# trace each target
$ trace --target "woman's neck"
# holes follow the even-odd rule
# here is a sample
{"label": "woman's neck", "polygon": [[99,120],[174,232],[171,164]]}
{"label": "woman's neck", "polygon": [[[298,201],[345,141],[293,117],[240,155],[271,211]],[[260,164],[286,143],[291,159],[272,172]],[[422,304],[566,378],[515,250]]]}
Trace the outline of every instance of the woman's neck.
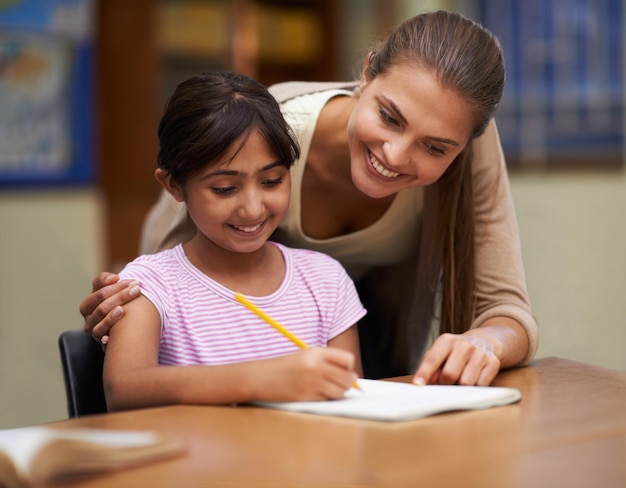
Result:
{"label": "woman's neck", "polygon": [[352,96],[336,96],[328,101],[322,109],[318,118],[311,144],[309,156],[314,155],[317,169],[322,170],[326,169],[345,182],[353,186],[350,171],[350,155],[347,130],[349,119],[357,99]]}
{"label": "woman's neck", "polygon": [[361,192],[353,183],[347,133],[348,122],[357,98],[349,96],[338,96],[329,100],[320,113],[311,143],[303,176],[301,200],[301,222],[304,233],[311,238],[323,239],[335,237],[363,229],[377,221],[391,205],[393,197],[382,199],[374,199]]}

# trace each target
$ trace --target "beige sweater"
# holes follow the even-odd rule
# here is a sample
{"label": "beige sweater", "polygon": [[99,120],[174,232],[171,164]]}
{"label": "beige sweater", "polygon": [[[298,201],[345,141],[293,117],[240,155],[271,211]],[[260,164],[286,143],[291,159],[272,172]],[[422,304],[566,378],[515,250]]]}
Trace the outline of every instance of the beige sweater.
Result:
{"label": "beige sweater", "polygon": [[[492,121],[483,135],[474,142],[472,162],[476,218],[476,313],[471,327],[477,327],[492,317],[505,316],[517,320],[526,330],[529,343],[528,354],[521,364],[525,364],[534,357],[538,344],[538,325],[532,313],[526,286],[516,218],[503,156],[496,127]],[[417,236],[411,239],[413,250],[407,254],[406,242],[387,252],[400,252],[402,259],[390,267],[376,261],[363,280],[356,282],[368,312],[367,320],[359,323],[362,342],[369,345],[371,359],[364,355],[364,367],[367,373],[369,360],[384,364],[380,369],[370,368],[372,377],[411,373],[415,370],[432,336],[432,312],[424,298],[431,295],[424,290],[433,285],[425,279],[428,269],[419,253],[421,239]],[[311,240],[302,235],[298,211],[300,194],[298,180],[303,173],[313,129],[319,113],[332,94],[343,93],[349,95],[355,83],[319,83],[287,82],[269,88],[281,104],[286,117],[300,139],[302,147],[302,158],[294,165],[291,212],[277,233],[276,239],[291,245],[319,250],[332,255],[344,264],[354,277],[362,275],[363,269],[354,263],[354,257],[358,254],[362,264],[368,253],[373,257],[381,254],[378,240],[372,238],[377,228],[393,229],[394,224],[404,227],[405,235],[415,235],[421,227],[421,191],[417,189],[400,199],[396,209],[364,232],[324,241]],[[190,239],[195,231],[187,219],[185,206],[176,202],[169,194],[164,191],[145,221],[140,253],[152,253]],[[344,92],[331,92],[312,97],[296,99],[299,95],[341,88]],[[406,227],[406,212],[416,221]],[[408,208],[398,210],[401,204]]]}

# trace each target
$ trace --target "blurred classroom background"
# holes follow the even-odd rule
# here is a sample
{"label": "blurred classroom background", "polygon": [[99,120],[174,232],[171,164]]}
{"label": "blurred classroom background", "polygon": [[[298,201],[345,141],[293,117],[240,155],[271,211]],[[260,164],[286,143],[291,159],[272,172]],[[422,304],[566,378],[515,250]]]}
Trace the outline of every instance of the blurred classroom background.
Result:
{"label": "blurred classroom background", "polygon": [[159,192],[152,175],[157,154],[156,128],[166,96],[187,75],[214,68],[229,68],[255,76],[265,84],[289,80],[338,80],[354,78],[374,37],[417,12],[442,8],[459,11],[487,25],[502,40],[507,64],[507,88],[497,118],[507,159],[520,230],[529,290],[541,331],[538,357],[557,356],[626,371],[626,224],[626,178],[624,172],[624,8],[621,0],[467,0],[454,1],[384,0],[0,0],[0,429],[63,419],[67,414],[57,340],[61,330],[83,327],[78,304],[90,292],[92,279],[101,270],[115,270],[136,256],[143,218]]}

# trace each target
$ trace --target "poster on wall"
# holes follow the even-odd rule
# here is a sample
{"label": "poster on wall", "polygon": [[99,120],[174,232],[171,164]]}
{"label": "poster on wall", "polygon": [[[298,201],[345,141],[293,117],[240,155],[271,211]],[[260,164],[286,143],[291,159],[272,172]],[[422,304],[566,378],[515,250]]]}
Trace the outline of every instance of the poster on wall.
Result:
{"label": "poster on wall", "polygon": [[0,0],[0,188],[16,187],[89,184],[94,180],[96,169],[94,142],[94,105],[92,0]]}
{"label": "poster on wall", "polygon": [[624,53],[623,0],[480,0],[480,21],[496,35],[502,44],[507,72],[504,94],[496,118],[508,165],[522,168],[562,168],[621,169],[624,164],[625,125],[626,108],[624,101]]}

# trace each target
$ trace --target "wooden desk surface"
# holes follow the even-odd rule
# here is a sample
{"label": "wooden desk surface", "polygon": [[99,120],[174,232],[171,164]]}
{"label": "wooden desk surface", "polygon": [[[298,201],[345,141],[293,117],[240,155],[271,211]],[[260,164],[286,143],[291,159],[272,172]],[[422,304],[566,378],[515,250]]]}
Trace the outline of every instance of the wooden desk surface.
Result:
{"label": "wooden desk surface", "polygon": [[83,480],[70,486],[93,487],[193,487],[197,486],[258,487],[354,487],[358,486],[499,488],[626,487],[626,373],[558,358],[543,358],[528,367],[502,372],[493,385],[517,387],[523,394],[519,404],[479,411],[449,413],[409,422],[387,423],[283,412],[253,407],[174,406],[87,417],[55,423],[54,426],[156,430],[181,440],[189,451],[184,457]]}

